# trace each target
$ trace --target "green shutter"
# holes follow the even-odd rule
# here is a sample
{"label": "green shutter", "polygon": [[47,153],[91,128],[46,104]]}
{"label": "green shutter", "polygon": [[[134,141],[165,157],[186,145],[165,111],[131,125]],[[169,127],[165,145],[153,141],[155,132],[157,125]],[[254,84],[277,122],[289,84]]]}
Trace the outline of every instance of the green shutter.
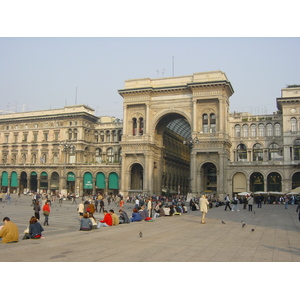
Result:
{"label": "green shutter", "polygon": [[119,188],[119,184],[118,175],[116,173],[113,173],[109,174],[109,189],[117,189]]}
{"label": "green shutter", "polygon": [[98,189],[105,189],[105,175],[102,173],[98,173],[96,176],[96,185]]}
{"label": "green shutter", "polygon": [[8,185],[8,174],[5,170],[2,174],[2,185],[3,187],[7,187]]}
{"label": "green shutter", "polygon": [[92,180],[92,174],[90,173],[85,173],[84,176],[84,189],[92,189],[93,185]]}
{"label": "green shutter", "polygon": [[11,187],[18,187],[18,181],[17,174],[16,172],[12,172],[11,177]]}
{"label": "green shutter", "polygon": [[73,172],[69,172],[67,176],[67,181],[75,181],[75,174]]}
{"label": "green shutter", "polygon": [[30,176],[31,175],[32,176],[36,176],[37,174],[35,171],[31,172]]}
{"label": "green shutter", "polygon": [[47,172],[43,172],[42,171],[41,176],[47,177],[48,176]]}

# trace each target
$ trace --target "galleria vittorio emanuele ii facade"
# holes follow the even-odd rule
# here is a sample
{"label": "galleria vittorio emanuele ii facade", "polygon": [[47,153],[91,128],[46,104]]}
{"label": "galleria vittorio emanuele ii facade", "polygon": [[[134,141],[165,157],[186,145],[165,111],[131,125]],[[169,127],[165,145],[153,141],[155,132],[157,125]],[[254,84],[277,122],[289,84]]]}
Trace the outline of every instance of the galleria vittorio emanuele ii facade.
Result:
{"label": "galleria vittorio emanuele ii facade", "polygon": [[281,89],[281,95],[276,99],[277,111],[272,114],[256,115],[245,112],[230,112],[230,98],[234,91],[230,82],[222,71],[196,73],[192,75],[166,78],[126,80],[124,88],[118,91],[123,98],[123,120],[105,116],[95,116],[95,110],[85,105],[73,105],[62,108],[39,111],[8,113],[0,115],[0,178],[1,188],[3,192],[17,193],[31,190],[50,193],[63,192],[71,192],[79,194],[109,193],[126,195],[147,194],[189,194],[197,196],[203,193],[213,193],[221,197],[230,194],[242,192],[270,192],[287,193],[300,185],[300,86],[288,86]]}

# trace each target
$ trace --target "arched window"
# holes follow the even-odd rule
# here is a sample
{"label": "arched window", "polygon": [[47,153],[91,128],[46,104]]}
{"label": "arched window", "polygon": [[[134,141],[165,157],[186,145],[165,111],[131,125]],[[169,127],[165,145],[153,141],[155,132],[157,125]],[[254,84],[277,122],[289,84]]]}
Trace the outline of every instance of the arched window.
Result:
{"label": "arched window", "polygon": [[294,160],[300,160],[300,139],[298,139],[294,141],[293,148],[294,156]]}
{"label": "arched window", "polygon": [[142,135],[143,135],[144,131],[144,122],[143,118],[140,118],[139,121],[139,132],[140,130],[139,134]]}
{"label": "arched window", "polygon": [[247,161],[247,148],[245,144],[239,144],[237,147],[237,161]]}
{"label": "arched window", "polygon": [[279,123],[275,123],[274,127],[275,131],[275,136],[281,136],[281,125]]}
{"label": "arched window", "polygon": [[268,123],[266,126],[266,136],[273,136],[273,128],[272,124]]}
{"label": "arched window", "polygon": [[251,124],[250,128],[251,126],[251,137],[256,137],[256,124]]}
{"label": "arched window", "polygon": [[135,118],[132,119],[132,123],[133,129],[132,127],[133,132],[132,133],[134,137],[137,133],[137,119]]}
{"label": "arched window", "polygon": [[274,143],[270,144],[270,145],[268,149],[268,156],[269,160],[283,160],[282,151],[282,149],[280,149],[277,143]]}
{"label": "arched window", "polygon": [[212,132],[216,132],[216,115],[212,113],[211,115],[210,113],[210,131]]}
{"label": "arched window", "polygon": [[96,156],[95,154],[96,158],[96,162],[98,163],[101,163],[102,161],[102,149],[100,148],[96,148],[96,154],[95,152]]}
{"label": "arched window", "polygon": [[264,137],[265,135],[265,128],[264,124],[259,124],[258,127],[258,132],[260,137]]}
{"label": "arched window", "polygon": [[106,142],[110,142],[110,131],[107,130],[106,133]]}
{"label": "arched window", "polygon": [[253,161],[262,161],[263,159],[263,149],[261,144],[257,143],[253,146]]}
{"label": "arched window", "polygon": [[203,114],[202,119],[202,125],[203,131],[204,133],[208,133],[208,116],[207,114]]}
{"label": "arched window", "polygon": [[241,126],[239,125],[235,125],[235,137],[241,137]]}
{"label": "arched window", "polygon": [[293,132],[297,131],[297,122],[296,118],[291,118],[290,122],[291,124],[291,131]]}
{"label": "arched window", "polygon": [[242,127],[243,133],[243,137],[248,137],[248,125],[246,124],[245,123]]}
{"label": "arched window", "polygon": [[107,151],[107,159],[109,163],[113,163],[114,161],[114,156],[113,149],[112,148],[108,148]]}

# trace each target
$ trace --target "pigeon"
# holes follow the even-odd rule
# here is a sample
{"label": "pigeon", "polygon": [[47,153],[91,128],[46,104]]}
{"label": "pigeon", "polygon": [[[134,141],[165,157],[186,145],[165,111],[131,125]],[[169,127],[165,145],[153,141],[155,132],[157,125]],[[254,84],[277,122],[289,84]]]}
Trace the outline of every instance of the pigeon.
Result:
{"label": "pigeon", "polygon": [[226,224],[222,219],[221,222],[222,220],[222,224]]}
{"label": "pigeon", "polygon": [[143,235],[141,231],[140,231],[139,235],[140,237],[141,239]]}
{"label": "pigeon", "polygon": [[246,224],[243,222],[242,224],[242,228],[244,228]]}
{"label": "pigeon", "polygon": [[254,229],[251,229],[251,232],[254,232]]}
{"label": "pigeon", "polygon": [[255,214],[255,211],[252,212]]}

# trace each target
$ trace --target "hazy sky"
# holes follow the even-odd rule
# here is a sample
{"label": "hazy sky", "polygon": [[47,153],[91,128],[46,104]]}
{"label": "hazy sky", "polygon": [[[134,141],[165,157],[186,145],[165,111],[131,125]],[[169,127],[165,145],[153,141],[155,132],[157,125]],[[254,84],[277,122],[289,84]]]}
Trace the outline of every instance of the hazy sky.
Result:
{"label": "hazy sky", "polygon": [[187,37],[179,38],[140,38],[136,37],[128,38],[104,38],[0,38],[0,109],[5,111],[40,110],[52,108],[61,108],[66,105],[71,105],[75,104],[77,86],[77,104],[86,104],[95,109],[98,116],[107,115],[122,118],[123,105],[122,98],[118,93],[118,89],[124,88],[124,81],[128,79],[167,77],[172,76],[172,62],[174,57],[174,76],[189,75],[198,72],[220,70],[225,72],[235,91],[230,100],[230,111],[247,111],[251,113],[271,113],[276,110],[276,97],[280,97],[282,88],[289,84],[300,84],[300,38],[205,38],[199,37],[191,38]]}

